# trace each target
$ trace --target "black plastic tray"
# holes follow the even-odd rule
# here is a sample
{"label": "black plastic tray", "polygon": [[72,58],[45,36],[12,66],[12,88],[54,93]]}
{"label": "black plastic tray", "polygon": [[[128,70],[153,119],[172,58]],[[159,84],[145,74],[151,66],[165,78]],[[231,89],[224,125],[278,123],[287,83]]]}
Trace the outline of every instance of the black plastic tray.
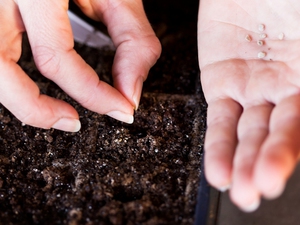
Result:
{"label": "black plastic tray", "polygon": [[[197,197],[197,203],[195,213],[195,220],[194,225],[217,225],[218,221],[218,215],[220,199],[220,192],[210,186],[207,181],[205,177],[204,170],[203,166],[202,167],[202,172],[201,174]],[[202,165],[205,165],[204,164],[202,161]]]}

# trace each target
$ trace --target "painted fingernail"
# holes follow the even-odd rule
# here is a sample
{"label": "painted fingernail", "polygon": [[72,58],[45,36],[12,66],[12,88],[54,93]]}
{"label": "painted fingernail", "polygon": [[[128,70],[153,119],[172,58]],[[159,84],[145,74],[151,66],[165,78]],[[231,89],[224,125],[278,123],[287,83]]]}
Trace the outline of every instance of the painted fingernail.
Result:
{"label": "painted fingernail", "polygon": [[259,208],[260,204],[260,199],[259,199],[255,201],[251,204],[247,206],[241,208],[241,210],[243,210],[245,212],[249,212],[247,213],[253,212]]}
{"label": "painted fingernail", "polygon": [[78,132],[80,130],[81,126],[81,124],[79,120],[78,119],[66,118],[60,118],[52,127],[52,128],[64,131],[71,132]]}
{"label": "painted fingernail", "polygon": [[278,197],[283,193],[285,188],[285,184],[283,182],[282,184],[278,184],[272,189],[274,190],[268,191],[270,192],[264,194],[264,197],[270,200],[273,199],[277,198]]}
{"label": "painted fingernail", "polygon": [[136,110],[138,109],[141,96],[143,85],[144,79],[141,77],[139,77],[136,81],[133,97],[132,98],[135,105],[134,104],[134,109]]}
{"label": "painted fingernail", "polygon": [[230,184],[219,188],[219,191],[224,192],[230,189],[231,185]]}
{"label": "painted fingernail", "polygon": [[106,114],[107,115],[115,119],[126,123],[131,124],[134,122],[134,118],[133,115],[127,114],[123,112],[119,111],[112,111]]}

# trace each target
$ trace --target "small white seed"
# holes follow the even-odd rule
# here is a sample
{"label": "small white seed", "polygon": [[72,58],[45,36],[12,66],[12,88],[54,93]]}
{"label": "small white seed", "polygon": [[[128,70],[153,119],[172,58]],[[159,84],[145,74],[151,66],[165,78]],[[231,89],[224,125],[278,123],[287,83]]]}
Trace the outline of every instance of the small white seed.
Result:
{"label": "small white seed", "polygon": [[257,56],[259,59],[260,57],[260,59],[265,57],[266,55],[266,53],[264,52],[259,52]]}
{"label": "small white seed", "polygon": [[245,36],[245,40],[248,42],[251,42],[252,40],[252,38],[249,34]]}
{"label": "small white seed", "polygon": [[279,40],[283,40],[285,35],[284,34],[282,31],[278,36],[278,37]]}
{"label": "small white seed", "polygon": [[260,40],[258,40],[257,43],[257,45],[262,46],[264,43],[264,41]]}
{"label": "small white seed", "polygon": [[267,36],[267,34],[263,34],[265,33],[261,34],[260,33],[260,38],[263,39],[265,39]]}
{"label": "small white seed", "polygon": [[265,25],[263,24],[259,24],[258,29],[260,32],[264,31],[265,29]]}

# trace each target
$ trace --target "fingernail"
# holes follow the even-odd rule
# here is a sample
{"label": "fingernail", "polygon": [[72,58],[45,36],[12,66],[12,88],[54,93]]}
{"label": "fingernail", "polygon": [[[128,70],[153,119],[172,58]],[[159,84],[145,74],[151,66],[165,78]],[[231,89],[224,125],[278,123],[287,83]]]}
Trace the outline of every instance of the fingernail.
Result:
{"label": "fingernail", "polygon": [[141,96],[143,85],[144,79],[141,77],[139,77],[136,81],[133,97],[132,96],[133,100],[133,101],[135,105],[134,104],[134,109],[136,110],[138,109]]}
{"label": "fingernail", "polygon": [[283,193],[285,188],[285,184],[283,182],[282,184],[278,184],[273,188],[274,189],[268,192],[269,193],[264,194],[264,197],[270,200],[273,199],[277,198],[278,197]]}
{"label": "fingernail", "polygon": [[231,185],[230,184],[219,188],[219,191],[224,192],[230,189]]}
{"label": "fingernail", "polygon": [[113,118],[126,123],[131,124],[133,123],[134,119],[133,115],[127,114],[123,112],[119,111],[112,111],[106,114],[107,115]]}
{"label": "fingernail", "polygon": [[58,120],[52,127],[53,128],[64,131],[71,132],[78,132],[80,130],[81,126],[81,124],[79,120],[78,119],[66,118],[62,118]]}
{"label": "fingernail", "polygon": [[255,201],[251,204],[247,206],[241,208],[241,210],[245,211],[243,212],[249,212],[247,213],[253,212],[258,209],[258,208],[260,205],[260,199],[259,199]]}

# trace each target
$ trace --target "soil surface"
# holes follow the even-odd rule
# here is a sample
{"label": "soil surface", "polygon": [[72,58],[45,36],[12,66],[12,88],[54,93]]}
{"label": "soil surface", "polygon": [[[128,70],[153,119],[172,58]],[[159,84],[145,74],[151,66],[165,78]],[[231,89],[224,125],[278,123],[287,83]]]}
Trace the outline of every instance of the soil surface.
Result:
{"label": "soil surface", "polygon": [[[0,224],[68,224],[72,225],[81,224],[193,224],[199,178],[201,173],[202,147],[205,130],[206,106],[198,79],[199,73],[197,59],[197,1],[144,0],[145,10],[154,29],[163,44],[163,53],[157,64],[153,67],[145,84],[144,91],[139,110],[135,113],[135,122],[131,125],[124,124],[108,117],[94,113],[81,107],[52,82],[44,78],[36,69],[26,37],[24,38],[23,53],[19,63],[40,88],[42,93],[67,101],[79,111],[82,128],[78,133],[67,133],[52,129],[46,130],[35,128],[22,124],[6,109],[0,105]],[[105,48],[100,50],[76,44],[75,48],[95,70],[101,79],[111,83],[111,68],[114,52]]]}

